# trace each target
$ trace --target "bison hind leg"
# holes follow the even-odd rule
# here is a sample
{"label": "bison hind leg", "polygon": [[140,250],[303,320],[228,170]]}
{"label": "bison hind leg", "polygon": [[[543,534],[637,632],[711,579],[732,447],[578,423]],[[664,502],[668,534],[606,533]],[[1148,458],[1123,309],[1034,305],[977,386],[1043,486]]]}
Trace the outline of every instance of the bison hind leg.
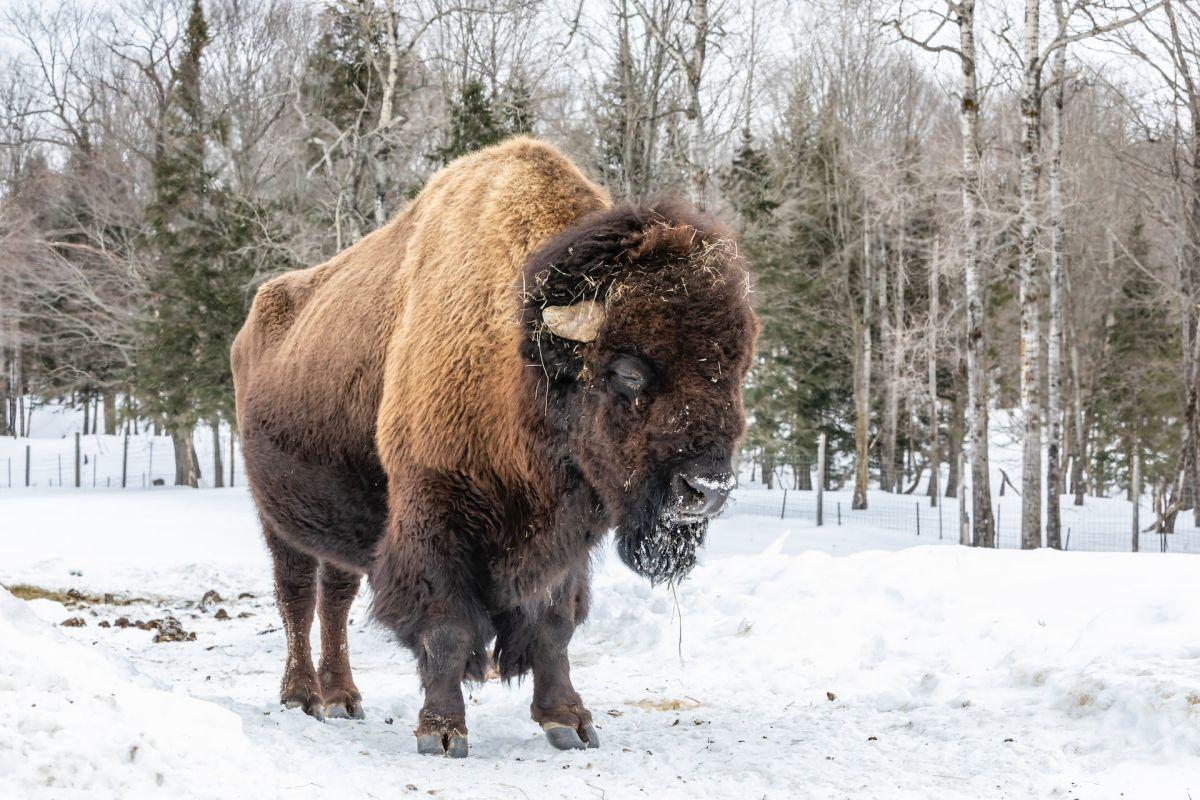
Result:
{"label": "bison hind leg", "polygon": [[362,697],[353,680],[348,652],[347,629],[350,607],[359,587],[361,578],[359,574],[344,570],[326,561],[320,565],[320,592],[318,608],[320,618],[321,652],[318,673],[325,718],[363,719]]}
{"label": "bison hind leg", "polygon": [[313,666],[309,638],[317,597],[316,578],[318,567],[317,560],[293,547],[277,534],[267,528],[265,537],[273,562],[277,604],[284,625],[287,648],[287,658],[280,693],[280,703],[288,708],[300,708],[306,713],[320,720],[324,720],[324,712],[318,679]]}

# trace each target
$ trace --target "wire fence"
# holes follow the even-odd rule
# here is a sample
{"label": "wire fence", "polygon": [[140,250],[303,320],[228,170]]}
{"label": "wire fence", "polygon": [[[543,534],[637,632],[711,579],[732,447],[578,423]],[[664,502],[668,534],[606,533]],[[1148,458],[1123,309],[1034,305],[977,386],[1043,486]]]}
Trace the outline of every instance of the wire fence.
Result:
{"label": "wire fence", "polygon": [[[174,484],[173,442],[168,436],[92,434],[52,439],[0,440],[0,489],[39,488],[76,488],[142,489]],[[752,485],[736,489],[724,516],[766,516],[818,524],[818,506],[825,526],[854,526],[890,531],[929,541],[960,541],[959,499],[940,497],[935,507],[924,493],[892,493],[874,489],[868,492],[867,509],[853,509],[850,490],[816,492],[812,489],[756,488]],[[1125,552],[1133,550],[1133,504],[1125,499],[1087,497],[1083,507],[1071,505],[1072,498],[1064,495],[1062,510],[1063,545],[1066,550]],[[1200,529],[1195,526],[1192,513],[1180,513],[1173,533],[1139,532],[1137,551],[1149,552],[1200,553]],[[998,548],[1020,548],[1021,498],[1011,495],[992,497]],[[244,467],[237,441],[226,428],[219,433],[223,486],[243,484]],[[203,488],[215,486],[214,442],[210,430],[202,430],[194,437]],[[783,486],[814,486],[818,481],[788,474]],[[1140,528],[1146,528],[1155,517],[1145,504],[1139,508]]]}
{"label": "wire fence", "polygon": [[[173,485],[175,476],[174,451],[171,437],[147,435],[76,435],[59,439],[0,440],[0,488],[113,488],[134,489]],[[232,486],[242,482],[243,468],[240,450],[235,439],[231,442],[229,430],[220,432],[222,486]],[[216,486],[213,436],[210,429],[197,434],[194,438],[202,488]]]}
{"label": "wire fence", "polygon": [[[960,538],[960,525],[965,524],[969,535],[971,519],[961,520],[958,499],[939,497],[937,506],[931,506],[928,496],[913,494],[896,494],[873,490],[868,493],[866,509],[852,509],[852,494],[847,491],[816,491],[740,488],[735,491],[723,516],[757,515],[818,524],[818,502],[822,505],[822,523],[827,526],[856,526],[896,532],[923,539],[957,542]],[[1062,529],[1064,550],[1108,552],[1128,552],[1133,550],[1134,527],[1133,502],[1115,498],[1087,498],[1081,507],[1073,506],[1071,496],[1063,496]],[[1139,531],[1137,551],[1142,552],[1200,553],[1200,529],[1195,526],[1192,515],[1180,513],[1173,533]],[[993,497],[993,516],[997,532],[997,548],[1018,549],[1021,545],[1021,499],[1015,496]],[[1154,519],[1152,512],[1144,505],[1139,508],[1139,527],[1145,529]]]}

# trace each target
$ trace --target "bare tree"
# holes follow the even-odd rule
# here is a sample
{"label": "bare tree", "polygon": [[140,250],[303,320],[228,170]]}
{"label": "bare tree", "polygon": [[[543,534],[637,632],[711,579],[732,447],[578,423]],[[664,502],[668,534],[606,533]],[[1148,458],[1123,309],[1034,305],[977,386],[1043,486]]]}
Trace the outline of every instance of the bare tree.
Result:
{"label": "bare tree", "polygon": [[[945,11],[935,15],[935,27],[927,36],[918,37],[908,32],[903,12],[889,23],[901,38],[929,52],[952,54],[960,64],[960,123],[962,146],[962,170],[960,178],[964,231],[964,266],[966,305],[966,357],[968,392],[967,433],[971,465],[972,523],[973,544],[993,548],[996,544],[991,504],[988,450],[988,404],[983,264],[981,255],[982,201],[980,190],[980,111],[975,34],[975,0],[945,1]],[[957,45],[934,43],[946,25],[956,25],[959,33]]]}
{"label": "bare tree", "polygon": [[689,194],[698,208],[704,209],[710,200],[709,132],[707,126],[708,111],[703,102],[704,79],[708,50],[714,39],[721,34],[715,11],[708,0],[685,0],[686,9],[682,15],[684,24],[677,31],[663,26],[663,15],[652,13],[643,0],[631,0],[647,29],[676,65],[683,82],[686,100],[682,112],[687,122],[686,156]]}

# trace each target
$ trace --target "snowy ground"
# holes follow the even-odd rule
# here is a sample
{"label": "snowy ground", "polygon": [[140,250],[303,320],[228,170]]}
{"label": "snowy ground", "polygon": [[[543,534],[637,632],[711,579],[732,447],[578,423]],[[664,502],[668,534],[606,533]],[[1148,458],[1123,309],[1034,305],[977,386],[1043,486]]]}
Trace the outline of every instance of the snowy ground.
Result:
{"label": "snowy ground", "polygon": [[[368,622],[362,598],[352,614],[351,655],[367,709],[367,720],[319,722],[274,704],[285,646],[271,598],[267,561],[247,495],[240,490],[69,493],[53,488],[0,495],[0,582],[27,598],[45,590],[73,589],[84,596],[19,600],[0,590],[0,701],[8,711],[0,733],[1,795],[24,798],[560,797],[919,798],[1200,798],[1200,559],[1185,555],[982,551],[951,546],[920,546],[913,535],[746,516],[716,522],[706,562],[677,592],[653,590],[609,557],[598,573],[592,618],[572,643],[575,682],[601,726],[603,749],[569,753],[551,750],[528,717],[529,685],[487,684],[470,692],[471,757],[464,761],[419,757],[410,733],[420,702],[413,661]],[[144,622],[174,616],[196,640],[155,644],[155,630],[116,626],[118,618]],[[199,607],[209,589],[223,598]]]}

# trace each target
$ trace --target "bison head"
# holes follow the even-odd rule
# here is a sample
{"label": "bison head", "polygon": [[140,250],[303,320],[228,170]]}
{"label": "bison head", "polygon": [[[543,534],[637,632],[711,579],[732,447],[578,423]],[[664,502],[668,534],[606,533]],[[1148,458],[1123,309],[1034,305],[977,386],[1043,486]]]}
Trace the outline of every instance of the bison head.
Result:
{"label": "bison head", "polygon": [[748,276],[730,235],[690,209],[672,203],[645,207],[625,206],[591,215],[544,245],[527,263],[522,291],[524,337],[521,349],[539,410],[545,413],[572,466],[598,495],[616,533],[618,552],[626,564],[655,583],[681,578],[693,567],[710,518],[720,510],[733,486],[731,456],[745,426],[740,384],[750,363],[758,325],[750,305]]}

